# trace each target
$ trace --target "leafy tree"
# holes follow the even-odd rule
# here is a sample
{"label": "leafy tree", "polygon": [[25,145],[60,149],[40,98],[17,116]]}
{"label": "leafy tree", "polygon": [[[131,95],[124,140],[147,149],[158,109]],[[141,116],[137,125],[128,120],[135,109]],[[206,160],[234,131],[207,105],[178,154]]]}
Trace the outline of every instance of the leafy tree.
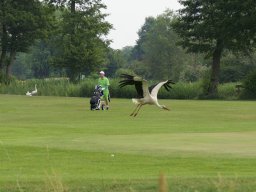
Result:
{"label": "leafy tree", "polygon": [[105,9],[107,7],[101,3],[101,0],[71,0],[69,1],[62,1],[64,8],[62,12],[60,26],[57,31],[54,43],[56,45],[54,55],[52,62],[55,67],[62,68],[66,70],[69,77],[73,81],[80,79],[80,75],[84,74],[88,74],[93,71],[98,70],[104,63],[108,44],[108,40],[103,37],[107,35],[111,27],[109,23],[104,20],[106,16],[106,14],[101,13],[101,9]]}
{"label": "leafy tree", "polygon": [[242,1],[238,0],[214,0],[216,1],[208,0],[181,0],[179,1],[183,8],[179,10],[179,15],[177,21],[174,26],[175,31],[179,34],[182,39],[179,43],[190,52],[200,53],[204,53],[212,58],[211,74],[209,86],[207,90],[207,95],[215,95],[217,92],[217,87],[219,82],[220,66],[221,58],[224,50],[229,50],[234,52],[238,51],[251,50],[255,44],[256,37],[255,35],[256,31],[255,22],[256,15],[255,6],[255,0],[246,0]]}
{"label": "leafy tree", "polygon": [[32,55],[29,53],[25,53],[19,52],[21,53],[17,53],[16,58],[12,67],[12,74],[19,79],[20,79],[24,80],[29,78],[33,78],[31,68],[31,64],[33,60],[32,59]]}
{"label": "leafy tree", "polygon": [[184,51],[180,47],[176,46],[176,44],[178,37],[172,28],[172,23],[175,19],[172,12],[168,11],[163,14],[157,17],[154,24],[152,29],[149,32],[147,36],[147,40],[144,44],[145,60],[148,64],[150,68],[154,73],[152,74],[154,79],[163,79],[161,78],[178,80],[182,67],[184,55]]}
{"label": "leafy tree", "polygon": [[244,89],[242,93],[241,97],[247,99],[256,99],[256,82],[255,84],[256,80],[256,70],[252,71],[246,76],[246,77],[243,82],[243,87]]}
{"label": "leafy tree", "polygon": [[120,68],[124,67],[126,62],[125,57],[123,54],[124,53],[120,50],[114,50],[110,48],[107,55],[107,58],[108,62],[107,60],[106,72],[109,77],[114,77],[117,70]]}
{"label": "leafy tree", "polygon": [[[136,62],[133,66],[137,66],[139,70],[142,69],[147,71],[143,72],[147,75],[148,78],[158,79],[162,79],[171,78],[175,80],[178,80],[182,69],[183,59],[185,55],[184,51],[180,47],[176,46],[176,44],[178,37],[172,28],[172,24],[174,19],[175,19],[173,13],[168,10],[165,13],[155,18],[151,17],[146,19],[145,23],[139,32],[139,39],[134,49],[135,57],[140,62]],[[141,64],[146,65],[143,68]]]}
{"label": "leafy tree", "polygon": [[149,65],[148,65],[142,60],[135,60],[129,65],[129,69],[133,71],[136,74],[143,77],[148,78],[152,77],[152,72],[150,70]]}
{"label": "leafy tree", "polygon": [[48,46],[46,42],[42,40],[40,40],[32,47],[31,52],[32,57],[31,69],[34,77],[37,78],[42,78],[49,77],[52,71],[51,66],[49,62],[49,59],[51,55],[51,50]]}
{"label": "leafy tree", "polygon": [[125,60],[125,64],[127,68],[128,66],[128,64],[129,66],[134,59],[133,56],[134,47],[132,46],[127,46],[121,49],[121,51],[123,56]]}
{"label": "leafy tree", "polygon": [[0,12],[1,46],[0,65],[0,69],[2,73],[5,67],[5,72],[8,77],[11,73],[11,67],[13,63],[18,52],[27,52],[30,46],[34,43],[36,39],[44,36],[50,20],[49,11],[48,7],[43,3],[38,0],[18,0],[20,1],[12,0],[1,0],[0,5]]}
{"label": "leafy tree", "polygon": [[52,75],[58,75],[57,70],[58,72],[58,69],[54,69],[51,64],[50,66],[49,60],[52,51],[47,41],[43,40],[37,40],[33,46],[31,46],[28,53],[18,53],[15,61],[12,68],[12,73],[17,77],[20,79],[33,78],[44,78],[48,77]]}
{"label": "leafy tree", "polygon": [[143,58],[144,52],[143,48],[143,44],[144,44],[147,38],[146,38],[148,33],[151,29],[154,23],[155,23],[155,19],[152,17],[147,17],[144,24],[141,28],[138,33],[139,38],[136,43],[132,51],[132,57],[137,60],[142,60]]}
{"label": "leafy tree", "polygon": [[200,54],[189,54],[188,56],[187,54],[184,60],[184,67],[181,72],[179,81],[180,80],[184,82],[194,82],[200,80],[204,78],[205,74],[209,69],[208,65],[207,65],[209,61],[208,61]]}
{"label": "leafy tree", "polygon": [[256,69],[256,53],[252,53],[248,54],[240,53],[233,54],[229,52],[225,52],[223,57],[222,60],[221,66],[222,70],[220,72],[220,83],[231,82],[235,82],[242,81],[247,75],[248,74],[255,69]]}

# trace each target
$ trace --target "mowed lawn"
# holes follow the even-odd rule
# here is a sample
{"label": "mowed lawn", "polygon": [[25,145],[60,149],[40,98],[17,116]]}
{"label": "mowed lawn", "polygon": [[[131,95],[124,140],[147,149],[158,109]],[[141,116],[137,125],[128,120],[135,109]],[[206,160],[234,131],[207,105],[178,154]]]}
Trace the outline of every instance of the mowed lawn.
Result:
{"label": "mowed lawn", "polygon": [[160,173],[164,173],[168,181],[169,191],[255,191],[256,187],[256,101],[214,101],[160,100],[161,103],[170,107],[172,111],[165,111],[152,106],[144,106],[136,118],[129,116],[134,107],[129,99],[112,99],[110,111],[89,111],[89,98],[41,97],[35,97],[0,95],[0,192],[7,192],[22,191],[26,192],[61,191],[91,192],[101,191],[110,192],[135,191],[152,192],[158,191],[158,178]]}

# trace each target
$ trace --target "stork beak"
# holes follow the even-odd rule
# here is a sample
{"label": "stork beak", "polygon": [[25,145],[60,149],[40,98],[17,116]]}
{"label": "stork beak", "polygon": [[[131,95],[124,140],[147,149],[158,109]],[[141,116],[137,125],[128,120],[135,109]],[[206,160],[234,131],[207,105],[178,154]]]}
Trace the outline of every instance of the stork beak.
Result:
{"label": "stork beak", "polygon": [[164,106],[163,105],[163,109],[166,110],[170,111],[170,109]]}

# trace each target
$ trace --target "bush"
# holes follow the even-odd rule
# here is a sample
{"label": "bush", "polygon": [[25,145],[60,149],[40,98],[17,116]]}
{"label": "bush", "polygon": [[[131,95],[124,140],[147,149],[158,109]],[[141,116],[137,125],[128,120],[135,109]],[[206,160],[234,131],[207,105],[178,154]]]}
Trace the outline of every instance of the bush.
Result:
{"label": "bush", "polygon": [[[38,80],[34,79],[23,81],[16,80],[12,82],[8,85],[2,84],[0,86],[0,93],[4,94],[8,94],[25,95],[27,91],[31,92],[34,88],[35,84],[37,84],[38,92],[38,96],[55,96],[78,97],[91,97],[93,93],[95,85],[97,84],[97,79],[87,78],[80,82],[76,84],[69,82],[69,80],[65,78],[51,78],[53,79]],[[192,83],[177,83],[171,86],[174,87],[168,92],[162,87],[159,92],[158,97],[164,99],[196,99],[200,98],[199,96],[203,94],[202,82],[196,82]],[[137,94],[134,86],[126,86],[122,88],[119,88],[119,83],[120,79],[110,79],[110,93],[112,98],[131,98],[136,97]],[[221,99],[237,99],[237,95],[235,91],[235,83],[227,83],[219,86],[219,93],[218,97]],[[150,85],[157,83],[152,81],[148,83]]]}
{"label": "bush", "polygon": [[224,84],[220,84],[218,88],[218,98],[221,99],[231,100],[238,99],[238,95],[236,89],[236,87],[237,83],[226,83]]}
{"label": "bush", "polygon": [[200,86],[202,87],[202,91],[200,95],[199,96],[200,99],[217,99],[218,97],[218,95],[209,95],[208,92],[211,82],[210,79],[211,81],[211,71],[209,70],[207,71],[206,71],[204,75],[203,74],[203,78],[200,81]]}
{"label": "bush", "polygon": [[243,87],[244,89],[242,93],[241,98],[248,99],[256,99],[256,70],[252,72],[245,78],[245,79],[243,83]]}
{"label": "bush", "polygon": [[202,90],[198,97],[200,99],[224,99],[229,100],[238,99],[238,96],[236,92],[236,88],[235,87],[237,83],[227,83],[219,84],[217,92],[217,94],[212,95],[208,95],[208,91],[210,84],[210,71],[208,71],[204,76],[200,82],[200,87],[201,85]]}
{"label": "bush", "polygon": [[7,85],[15,81],[17,79],[13,76],[8,77],[7,75],[0,71],[0,84],[6,84]]}
{"label": "bush", "polygon": [[200,94],[202,94],[202,89],[199,82],[194,82],[196,83],[179,83],[172,85],[172,89],[168,92],[163,88],[160,89],[158,97],[160,98],[169,99],[197,99]]}

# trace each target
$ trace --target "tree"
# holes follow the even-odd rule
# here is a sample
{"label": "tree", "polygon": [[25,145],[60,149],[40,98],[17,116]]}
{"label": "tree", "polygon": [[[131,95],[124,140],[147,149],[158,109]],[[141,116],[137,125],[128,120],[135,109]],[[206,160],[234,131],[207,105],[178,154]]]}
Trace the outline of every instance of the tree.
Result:
{"label": "tree", "polygon": [[144,52],[143,48],[143,44],[146,40],[146,37],[148,33],[152,27],[155,21],[156,20],[152,17],[147,17],[145,20],[145,22],[141,28],[138,32],[139,39],[137,40],[136,45],[135,45],[133,50],[132,53],[133,58],[137,60],[142,60],[143,58]]}
{"label": "tree", "polygon": [[161,15],[156,18],[152,28],[147,35],[146,41],[143,46],[145,54],[144,58],[149,67],[151,71],[154,71],[152,75],[153,79],[172,79],[177,81],[179,78],[180,72],[182,68],[183,60],[185,56],[184,51],[180,47],[176,46],[176,41],[177,43],[178,38],[177,34],[173,31],[172,24],[175,19],[173,13],[167,10],[164,14]]}
{"label": "tree", "polygon": [[12,0],[2,0],[0,3],[0,12],[1,46],[0,65],[0,69],[2,73],[5,67],[5,74],[9,77],[11,73],[11,67],[13,63],[18,52],[24,52],[28,51],[28,48],[33,44],[36,39],[41,37],[45,35],[45,31],[49,23],[48,22],[50,19],[48,9],[46,5],[38,0],[18,0],[20,1]]}
{"label": "tree", "polygon": [[120,50],[116,50],[109,48],[109,50],[107,56],[107,61],[108,59],[106,69],[105,71],[109,77],[114,77],[116,72],[119,68],[122,68],[125,64],[126,60],[125,62],[125,56],[124,56],[122,51]]}
{"label": "tree", "polygon": [[42,40],[39,40],[32,48],[30,54],[31,52],[31,70],[33,74],[33,77],[38,78],[45,78],[50,76],[52,66],[50,65],[49,60],[49,59],[51,55],[51,50],[48,46],[46,42]]}
{"label": "tree", "polygon": [[105,5],[101,3],[101,0],[71,0],[69,1],[62,1],[64,8],[62,11],[60,26],[57,31],[55,38],[53,41],[56,47],[52,61],[53,65],[56,67],[65,69],[69,78],[73,81],[79,80],[82,74],[88,74],[93,71],[97,70],[105,61],[108,44],[108,40],[103,37],[107,35],[111,27],[109,23],[105,21],[106,14],[101,13],[101,9],[106,9]]}
{"label": "tree", "polygon": [[239,53],[233,54],[229,52],[225,52],[223,57],[222,59],[221,66],[220,79],[220,83],[231,82],[241,82],[247,75],[248,74],[255,69],[256,69],[256,52],[248,54],[250,55],[243,53]]}
{"label": "tree", "polygon": [[179,43],[189,52],[200,53],[204,53],[212,58],[211,72],[210,83],[207,92],[208,95],[215,95],[217,92],[217,87],[219,83],[220,65],[222,54],[224,50],[229,50],[234,52],[239,51],[249,51],[254,47],[256,38],[255,34],[256,32],[255,21],[256,17],[255,2],[254,0],[245,0],[241,2],[240,0],[196,0],[181,0],[179,1],[184,8],[180,9],[177,21],[173,27],[182,39]]}
{"label": "tree", "polygon": [[143,74],[147,74],[147,78],[151,78],[160,80],[161,79],[172,78],[170,79],[178,80],[182,68],[183,60],[185,53],[180,47],[176,46],[176,44],[178,37],[176,33],[172,30],[172,24],[175,19],[174,15],[171,11],[167,10],[166,12],[159,16],[155,18],[151,17],[146,19],[145,23],[139,32],[139,38],[133,52],[136,56],[137,62],[134,62],[133,67],[136,67],[134,71],[141,71],[141,69],[146,70]]}
{"label": "tree", "polygon": [[24,80],[28,78],[32,78],[31,64],[32,59],[32,55],[28,53],[24,53],[20,52],[21,53],[17,53],[15,61],[12,67],[12,73],[16,78]]}

